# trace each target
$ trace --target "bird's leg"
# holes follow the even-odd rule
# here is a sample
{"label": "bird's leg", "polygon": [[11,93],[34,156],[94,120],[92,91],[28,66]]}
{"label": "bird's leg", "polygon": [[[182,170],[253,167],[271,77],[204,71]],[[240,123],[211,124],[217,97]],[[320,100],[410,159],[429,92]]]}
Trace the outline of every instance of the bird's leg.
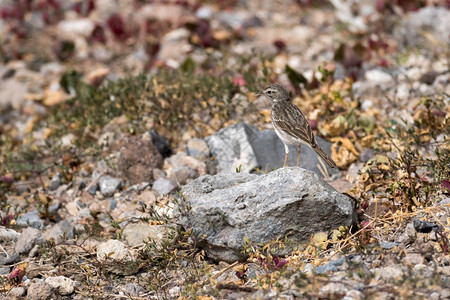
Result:
{"label": "bird's leg", "polygon": [[297,163],[296,165],[298,168],[301,153],[301,148],[299,145],[298,150]]}
{"label": "bird's leg", "polygon": [[284,144],[285,148],[285,157],[283,167],[286,167],[286,164],[289,152],[289,149],[288,145]]}

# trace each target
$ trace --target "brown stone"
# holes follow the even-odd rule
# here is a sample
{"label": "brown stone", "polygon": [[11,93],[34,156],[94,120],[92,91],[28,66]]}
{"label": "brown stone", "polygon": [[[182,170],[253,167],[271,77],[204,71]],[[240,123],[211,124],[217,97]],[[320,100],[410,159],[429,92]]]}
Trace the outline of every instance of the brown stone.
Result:
{"label": "brown stone", "polygon": [[121,151],[119,161],[119,169],[123,176],[128,180],[130,184],[135,184],[143,182],[153,182],[153,168],[162,168],[163,163],[163,159],[157,148],[153,144],[150,140],[144,139],[134,136],[130,136],[121,143]]}

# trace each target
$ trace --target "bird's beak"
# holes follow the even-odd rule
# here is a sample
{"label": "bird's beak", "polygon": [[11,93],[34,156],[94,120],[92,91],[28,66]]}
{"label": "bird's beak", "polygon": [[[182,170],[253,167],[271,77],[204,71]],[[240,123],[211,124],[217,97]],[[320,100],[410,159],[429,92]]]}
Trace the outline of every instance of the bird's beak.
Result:
{"label": "bird's beak", "polygon": [[254,96],[257,97],[261,96],[263,93],[263,91],[260,91],[256,93],[255,92]]}

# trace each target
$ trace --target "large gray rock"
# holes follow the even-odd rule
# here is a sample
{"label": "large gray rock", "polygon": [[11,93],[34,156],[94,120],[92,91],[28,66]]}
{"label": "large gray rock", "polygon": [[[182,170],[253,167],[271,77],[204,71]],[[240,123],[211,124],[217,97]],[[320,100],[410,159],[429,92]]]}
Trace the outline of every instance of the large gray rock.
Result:
{"label": "large gray rock", "polygon": [[206,251],[208,256],[214,259],[230,262],[244,258],[242,251],[245,237],[253,243],[265,243],[277,238],[288,237],[292,250],[300,243],[308,241],[313,233],[321,231],[327,231],[343,226],[349,226],[357,220],[353,200],[337,192],[314,172],[296,167],[291,168],[283,168],[261,176],[245,173],[220,173],[214,176],[209,175],[203,176],[191,182],[182,189],[183,199],[178,205],[174,213],[178,223],[186,229],[192,227],[201,239],[200,244]]}
{"label": "large gray rock", "polygon": [[[245,172],[249,172],[257,168],[268,171],[282,167],[285,156],[285,149],[284,145],[273,130],[268,130],[260,131],[255,127],[243,122],[229,126],[206,138],[209,147],[212,154],[217,162],[219,171],[226,171],[233,172],[241,165],[241,171]],[[302,146],[302,152],[299,166],[306,169],[311,170],[321,175],[317,165],[320,164],[318,156],[309,146]],[[287,166],[295,166],[297,158],[297,148],[290,145]],[[316,138],[317,142],[327,154],[331,153],[331,144],[317,136]],[[329,175],[339,172],[337,168],[332,169],[327,166]]]}

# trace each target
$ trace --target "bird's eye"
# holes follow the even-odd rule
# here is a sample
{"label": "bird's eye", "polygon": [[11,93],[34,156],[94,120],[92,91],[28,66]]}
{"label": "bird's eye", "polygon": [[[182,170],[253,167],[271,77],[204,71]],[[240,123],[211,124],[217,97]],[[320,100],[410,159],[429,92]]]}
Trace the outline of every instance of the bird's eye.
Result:
{"label": "bird's eye", "polygon": [[267,94],[271,95],[269,94],[272,94],[272,92],[273,91],[269,90],[268,89]]}

